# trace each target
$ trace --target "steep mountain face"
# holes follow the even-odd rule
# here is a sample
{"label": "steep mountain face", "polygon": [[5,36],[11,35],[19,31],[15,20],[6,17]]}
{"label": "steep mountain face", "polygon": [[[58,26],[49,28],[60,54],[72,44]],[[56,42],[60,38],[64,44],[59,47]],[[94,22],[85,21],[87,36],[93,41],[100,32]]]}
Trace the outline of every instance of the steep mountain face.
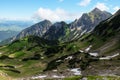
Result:
{"label": "steep mountain face", "polygon": [[25,29],[18,34],[15,38],[15,39],[19,39],[24,37],[33,35],[36,36],[40,36],[40,37],[49,29],[52,24],[50,21],[46,20],[43,21],[32,26]]}
{"label": "steep mountain face", "polygon": [[95,27],[97,25],[102,21],[110,17],[111,16],[113,15],[105,11],[102,11],[97,8],[96,8],[94,9],[90,12],[89,13],[85,13],[77,20],[76,20],[70,24],[71,31],[77,30],[77,31],[81,30],[83,32],[88,32],[92,31]]}
{"label": "steep mountain face", "polygon": [[120,10],[118,10],[114,15],[105,21],[102,22],[94,29],[93,33],[94,31],[94,35],[95,34],[106,37],[107,36],[115,35],[116,33],[120,34]]}
{"label": "steep mountain face", "polygon": [[99,25],[97,25],[93,31],[88,36],[84,37],[83,41],[88,42],[92,45],[93,45],[93,50],[98,51],[101,55],[110,54],[110,53],[113,54],[114,52],[118,53],[116,52],[120,52],[119,50],[120,48],[120,44],[119,46],[120,42],[120,10],[118,11],[112,16],[106,20],[101,22]]}
{"label": "steep mountain face", "polygon": [[[88,42],[92,45],[93,45],[91,52],[97,51],[96,52],[103,58],[101,59],[99,60],[101,61],[91,63],[91,67],[89,67],[83,72],[87,75],[96,73],[94,74],[109,74],[109,75],[111,74],[118,75],[119,77],[120,73],[120,63],[119,65],[120,61],[120,10],[118,10],[115,14],[108,19],[102,22],[97,26],[95,28],[91,34],[92,35],[90,35],[85,38],[84,37],[84,41]],[[110,66],[106,68],[105,66]],[[112,57],[112,59],[109,58]],[[104,56],[106,57],[103,57]]]}
{"label": "steep mountain face", "polygon": [[84,33],[88,33],[92,31],[95,27],[96,26],[102,21],[110,17],[111,16],[113,15],[108,12],[99,10],[100,9],[96,8],[94,9],[90,12],[88,13],[84,13],[77,21],[77,19],[73,22],[69,24],[70,31],[69,34],[70,32],[69,36],[66,37],[65,41],[69,41],[79,39]]}
{"label": "steep mountain face", "polygon": [[50,40],[60,40],[68,34],[69,34],[69,32],[68,25],[64,22],[58,22],[54,24],[49,28],[49,30],[44,34],[43,38]]}
{"label": "steep mountain face", "polygon": [[94,35],[101,37],[104,42],[104,44],[99,48],[97,49],[102,52],[101,53],[105,54],[103,53],[113,53],[117,52],[115,53],[119,52],[118,53],[120,52],[119,48],[120,50],[120,10],[118,10],[113,16],[106,20],[102,22],[97,26],[96,27],[93,32],[93,36]]}

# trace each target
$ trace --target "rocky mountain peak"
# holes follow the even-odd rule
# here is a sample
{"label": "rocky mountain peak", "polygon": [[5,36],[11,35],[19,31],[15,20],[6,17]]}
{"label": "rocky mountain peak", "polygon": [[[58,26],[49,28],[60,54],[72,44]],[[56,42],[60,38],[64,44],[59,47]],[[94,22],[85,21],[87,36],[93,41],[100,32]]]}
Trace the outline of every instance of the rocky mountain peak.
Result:
{"label": "rocky mountain peak", "polygon": [[44,20],[38,23],[36,24],[47,24],[52,25],[52,22],[48,20]]}
{"label": "rocky mountain peak", "polygon": [[99,10],[101,9],[95,8],[90,12],[96,13],[97,12],[98,13],[103,11]]}
{"label": "rocky mountain peak", "polygon": [[[77,34],[81,34],[81,32],[91,32],[93,29],[94,31],[94,29],[101,21],[105,20],[110,17],[112,16],[112,14],[106,11],[101,11],[100,9],[96,8],[94,8],[91,12],[87,13],[85,13],[77,20],[76,20],[70,24],[70,27],[71,31],[73,31],[73,32],[70,33],[72,33],[75,31],[77,33]],[[79,30],[77,31],[74,30]]]}
{"label": "rocky mountain peak", "polygon": [[48,23],[46,22],[51,23],[51,21],[44,19],[46,20],[44,20],[41,22]]}
{"label": "rocky mountain peak", "polygon": [[31,26],[21,31],[15,38],[15,39],[19,39],[24,37],[33,35],[37,36],[41,36],[40,37],[51,27],[52,23],[48,20],[43,20],[45,21],[42,21]]}

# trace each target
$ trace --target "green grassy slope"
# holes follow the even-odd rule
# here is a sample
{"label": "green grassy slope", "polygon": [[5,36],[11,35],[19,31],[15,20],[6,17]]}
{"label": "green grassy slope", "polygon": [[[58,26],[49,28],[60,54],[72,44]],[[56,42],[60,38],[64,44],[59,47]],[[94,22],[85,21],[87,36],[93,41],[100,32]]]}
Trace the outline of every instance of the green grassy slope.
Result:
{"label": "green grassy slope", "polygon": [[[38,74],[44,71],[53,69],[57,67],[56,63],[57,60],[62,58],[64,59],[70,55],[74,55],[80,48],[83,48],[89,45],[86,43],[81,43],[81,41],[77,42],[61,43],[59,45],[57,41],[51,41],[53,42],[46,40],[42,39],[38,37],[30,36],[31,37],[26,37],[22,39],[14,41],[14,42],[8,45],[1,47],[0,48],[0,52],[3,54],[0,54],[0,70],[1,70],[11,76],[18,77],[28,76]],[[50,64],[53,62],[56,62],[52,65]],[[61,64],[60,62],[59,65]],[[55,64],[55,67],[52,66],[54,66]],[[49,63],[50,65],[48,65]],[[66,68],[68,68],[67,66]],[[85,44],[87,45],[84,45]],[[49,68],[50,67],[52,68]]]}

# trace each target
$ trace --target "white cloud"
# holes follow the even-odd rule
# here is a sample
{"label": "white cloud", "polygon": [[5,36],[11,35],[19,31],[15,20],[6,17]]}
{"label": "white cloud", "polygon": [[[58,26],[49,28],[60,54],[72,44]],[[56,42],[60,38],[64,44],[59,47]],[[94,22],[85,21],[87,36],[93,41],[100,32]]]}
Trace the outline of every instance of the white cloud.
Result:
{"label": "white cloud", "polygon": [[60,0],[58,1],[63,2],[65,0]]}
{"label": "white cloud", "polygon": [[115,11],[119,10],[120,8],[119,6],[117,6],[113,8]]}
{"label": "white cloud", "polygon": [[83,0],[79,3],[78,4],[78,5],[82,6],[86,6],[92,1],[90,0]]}
{"label": "white cloud", "polygon": [[82,15],[79,13],[70,13],[62,9],[58,8],[54,10],[49,9],[45,8],[39,8],[37,12],[35,13],[34,18],[40,20],[44,20],[45,19],[49,20],[53,22],[58,21],[71,21],[75,19],[80,17]]}
{"label": "white cloud", "polygon": [[103,11],[109,10],[109,7],[106,6],[105,3],[100,3],[98,2],[95,7],[96,7]]}
{"label": "white cloud", "polygon": [[119,6],[116,6],[113,8],[114,12],[112,14],[116,13],[120,8]]}

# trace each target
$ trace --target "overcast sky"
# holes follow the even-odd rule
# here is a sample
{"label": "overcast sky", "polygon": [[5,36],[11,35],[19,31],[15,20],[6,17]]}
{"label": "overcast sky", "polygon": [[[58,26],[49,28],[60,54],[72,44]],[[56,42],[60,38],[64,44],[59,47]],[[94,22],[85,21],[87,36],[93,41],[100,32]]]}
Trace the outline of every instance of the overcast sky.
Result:
{"label": "overcast sky", "polygon": [[17,20],[42,20],[47,19],[53,21],[53,22],[58,21],[73,21],[75,19],[80,17],[82,13],[85,13],[90,11],[94,8],[96,7],[102,10],[105,10],[109,12],[113,13],[119,9],[120,7],[120,0],[0,0],[0,19],[4,19]]}

